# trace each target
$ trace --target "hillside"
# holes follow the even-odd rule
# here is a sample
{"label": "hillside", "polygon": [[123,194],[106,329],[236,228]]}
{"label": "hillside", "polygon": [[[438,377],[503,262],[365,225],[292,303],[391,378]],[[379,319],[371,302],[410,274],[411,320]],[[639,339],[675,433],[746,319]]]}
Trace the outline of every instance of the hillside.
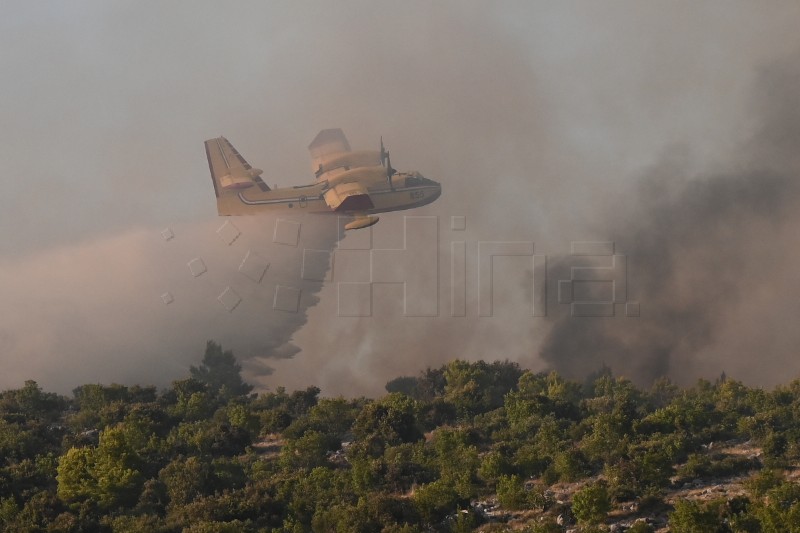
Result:
{"label": "hillside", "polygon": [[793,531],[800,528],[800,486],[796,483],[800,458],[800,380],[768,391],[723,378],[681,389],[663,378],[645,390],[603,368],[581,384],[550,373],[528,373],[512,362],[456,362],[390,381],[383,398],[321,398],[316,387],[290,393],[282,389],[255,395],[242,380],[233,354],[210,342],[201,365],[191,368],[191,376],[160,392],[153,387],[91,384],[76,388],[70,398],[43,391],[34,381],[0,394],[0,517],[4,531],[319,532],[525,531],[529,532],[660,531],[688,532]]}

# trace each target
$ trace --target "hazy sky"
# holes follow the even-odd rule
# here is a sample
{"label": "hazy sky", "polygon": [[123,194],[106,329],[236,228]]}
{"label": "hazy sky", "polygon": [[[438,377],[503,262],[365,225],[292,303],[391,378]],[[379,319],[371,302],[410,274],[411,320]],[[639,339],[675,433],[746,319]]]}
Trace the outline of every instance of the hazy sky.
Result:
{"label": "hazy sky", "polygon": [[[534,319],[514,310],[527,277],[520,263],[499,264],[498,315],[478,318],[473,261],[478,241],[530,241],[556,265],[575,240],[622,240],[635,267],[649,269],[653,247],[648,238],[674,238],[648,217],[655,211],[674,221],[687,201],[686,183],[708,183],[708,176],[740,176],[747,168],[771,169],[786,183],[798,177],[790,153],[798,139],[792,121],[780,139],[771,134],[796,101],[800,5],[793,1],[756,4],[749,2],[341,2],[41,2],[5,1],[0,22],[0,155],[5,175],[0,204],[0,365],[0,387],[18,387],[27,378],[60,392],[86,382],[146,382],[164,385],[185,375],[211,337],[237,350],[253,380],[264,386],[318,384],[329,394],[379,394],[386,380],[458,357],[511,358],[531,368],[559,367],[558,337],[547,337],[558,318]],[[348,319],[336,316],[337,282],[347,273],[335,266],[331,282],[305,287],[298,314],[265,314],[276,284],[286,283],[303,247],[312,247],[324,229],[307,230],[298,248],[272,243],[274,219],[234,221],[243,236],[229,246],[215,234],[219,225],[202,142],[223,133],[271,184],[296,185],[312,180],[306,146],[321,128],[342,127],[355,148],[375,148],[382,134],[397,169],[416,169],[444,185],[441,199],[414,214],[440,216],[440,310],[449,314],[450,241],[465,240],[468,259],[468,317],[405,318],[391,289],[381,289],[372,318]],[[704,325],[716,333],[676,347],[662,339],[681,332],[658,328],[686,308],[660,293],[648,299],[642,279],[652,281],[653,272],[629,272],[632,293],[642,304],[641,330],[660,339],[657,348],[632,340],[619,356],[583,357],[563,369],[595,365],[608,358],[621,367],[649,366],[648,349],[673,351],[681,362],[704,353],[682,378],[728,371],[768,384],[800,371],[792,355],[791,318],[796,294],[778,289],[791,284],[797,258],[782,253],[766,274],[744,259],[737,273],[750,278],[760,300]],[[789,201],[779,222],[760,214],[738,234],[750,239],[719,254],[727,263],[745,255],[749,243],[791,244],[795,204]],[[372,235],[375,246],[402,247],[402,214],[384,215]],[[262,284],[249,284],[236,270],[247,252],[267,257],[272,266]],[[675,204],[650,201],[640,185],[657,179],[678,183],[667,191]],[[715,232],[688,252],[693,259],[736,237]],[[228,285],[242,294],[243,304],[229,314],[215,298]],[[712,201],[688,211],[705,225],[715,222]],[[209,271],[194,279],[185,263],[199,256]],[[467,232],[448,230],[451,215],[466,215]],[[705,286],[714,279],[674,278],[681,287]],[[686,317],[711,312],[689,298]],[[748,208],[752,191],[747,189],[731,203]],[[769,350],[768,365],[751,362],[759,350]],[[594,331],[599,323],[570,322],[582,332]],[[176,300],[167,306],[160,297],[169,290]],[[176,235],[170,242],[161,237],[166,227]],[[647,232],[621,231],[633,223]],[[771,344],[755,333],[767,329]],[[723,216],[742,220],[739,210]],[[625,357],[642,358],[628,366]]]}

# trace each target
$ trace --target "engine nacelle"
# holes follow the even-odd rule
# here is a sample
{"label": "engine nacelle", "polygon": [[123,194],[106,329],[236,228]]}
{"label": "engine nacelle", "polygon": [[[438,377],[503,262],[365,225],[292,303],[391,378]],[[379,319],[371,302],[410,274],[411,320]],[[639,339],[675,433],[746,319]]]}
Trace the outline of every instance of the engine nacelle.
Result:
{"label": "engine nacelle", "polygon": [[330,171],[343,168],[346,169],[364,167],[368,167],[380,165],[380,153],[376,151],[354,151],[356,152],[333,153],[324,157],[315,171],[315,173],[318,178],[323,174]]}

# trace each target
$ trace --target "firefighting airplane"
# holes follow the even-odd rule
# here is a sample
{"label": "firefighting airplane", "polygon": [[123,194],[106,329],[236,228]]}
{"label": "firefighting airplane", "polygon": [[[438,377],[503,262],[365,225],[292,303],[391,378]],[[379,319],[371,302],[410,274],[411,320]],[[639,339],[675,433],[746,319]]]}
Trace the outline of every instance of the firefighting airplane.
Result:
{"label": "firefighting airplane", "polygon": [[368,227],[378,222],[379,218],[370,214],[414,208],[433,202],[441,195],[441,185],[415,172],[397,172],[391,165],[389,152],[385,150],[382,140],[379,151],[352,151],[342,129],[327,129],[321,131],[309,146],[316,182],[306,185],[271,189],[261,178],[262,170],[251,167],[226,138],[220,137],[205,141],[205,148],[217,200],[218,214],[226,216],[254,214],[267,211],[291,211],[315,213],[331,213],[354,217],[344,229],[356,229]]}

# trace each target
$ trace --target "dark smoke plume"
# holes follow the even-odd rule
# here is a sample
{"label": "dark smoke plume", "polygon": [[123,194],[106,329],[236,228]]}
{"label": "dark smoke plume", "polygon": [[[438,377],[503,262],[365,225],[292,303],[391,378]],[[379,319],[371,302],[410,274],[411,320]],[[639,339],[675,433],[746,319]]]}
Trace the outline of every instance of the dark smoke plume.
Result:
{"label": "dark smoke plume", "polygon": [[[541,350],[542,357],[556,369],[570,376],[582,376],[607,363],[613,370],[643,382],[665,375],[686,380],[736,368],[743,380],[772,381],[788,369],[797,370],[794,347],[776,346],[775,339],[797,339],[793,318],[800,292],[794,272],[800,264],[797,248],[800,225],[800,197],[798,193],[800,133],[800,71],[793,65],[781,64],[764,71],[756,92],[755,107],[763,114],[762,125],[728,171],[709,175],[692,175],[686,149],[675,149],[645,173],[623,213],[609,215],[609,225],[604,229],[628,259],[628,298],[641,300],[640,318],[595,318],[561,317],[556,320]],[[563,264],[559,278],[569,277]]]}

